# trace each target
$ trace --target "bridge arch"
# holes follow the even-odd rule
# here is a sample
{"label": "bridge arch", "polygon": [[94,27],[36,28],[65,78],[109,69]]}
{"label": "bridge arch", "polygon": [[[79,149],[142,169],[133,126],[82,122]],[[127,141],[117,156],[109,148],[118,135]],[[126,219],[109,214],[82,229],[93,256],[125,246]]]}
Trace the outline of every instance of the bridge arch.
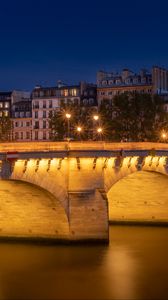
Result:
{"label": "bridge arch", "polygon": [[62,159],[55,159],[57,158],[51,160],[47,159],[40,159],[18,160],[14,162],[10,178],[15,180],[19,180],[34,184],[44,189],[52,194],[60,203],[68,217],[68,195],[67,191],[68,179],[68,170],[67,161]]}
{"label": "bridge arch", "polygon": [[117,181],[111,188],[108,192],[107,195],[109,206],[109,218],[110,222],[133,222],[164,223],[168,223],[167,211],[168,207],[168,191],[167,193],[168,178],[165,174],[151,170],[142,170],[138,172],[133,172]]}
{"label": "bridge arch", "polygon": [[49,238],[61,240],[65,240],[69,238],[69,224],[67,216],[64,209],[61,205],[59,201],[49,192],[38,186],[34,184],[19,180],[8,179],[10,180],[0,180],[0,208],[1,212],[0,225],[0,233],[1,237],[9,237],[30,238],[28,239],[34,238],[39,239],[45,238]]}
{"label": "bridge arch", "polygon": [[168,170],[167,157],[165,156],[148,156],[144,157],[132,156],[128,156],[121,158],[123,157],[118,158],[114,157],[110,159],[108,163],[107,168],[104,169],[104,186],[106,193],[108,193],[112,186],[120,180],[127,176],[131,174],[142,170],[145,171],[151,171],[159,173],[166,175],[168,175]]}

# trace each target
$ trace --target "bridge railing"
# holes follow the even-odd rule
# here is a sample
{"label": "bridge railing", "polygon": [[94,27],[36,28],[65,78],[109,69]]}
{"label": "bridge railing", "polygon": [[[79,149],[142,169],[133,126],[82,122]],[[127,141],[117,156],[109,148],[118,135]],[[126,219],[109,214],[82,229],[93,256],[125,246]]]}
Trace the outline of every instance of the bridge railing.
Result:
{"label": "bridge railing", "polygon": [[168,145],[167,143],[163,143],[141,142],[129,142],[119,143],[97,142],[63,142],[40,142],[34,141],[36,142],[19,142],[1,143],[0,146],[0,151],[1,153],[6,152],[38,152],[45,151],[43,152],[52,151],[69,151],[67,150],[73,151],[77,150],[81,151],[98,150],[107,150],[105,151],[119,150],[123,149],[124,150],[149,150],[153,149],[158,150],[168,150]]}

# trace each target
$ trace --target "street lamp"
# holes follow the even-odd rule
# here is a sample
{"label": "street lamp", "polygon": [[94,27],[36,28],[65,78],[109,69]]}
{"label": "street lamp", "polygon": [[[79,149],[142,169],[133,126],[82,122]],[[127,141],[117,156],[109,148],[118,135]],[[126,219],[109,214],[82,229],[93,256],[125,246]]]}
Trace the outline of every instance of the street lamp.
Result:
{"label": "street lamp", "polygon": [[94,121],[98,121],[99,119],[99,115],[95,114],[96,115],[93,115],[93,136],[92,137],[94,141],[94,124],[95,122]]}
{"label": "street lamp", "polygon": [[77,127],[77,131],[80,133],[82,130],[83,129],[79,126]]}
{"label": "street lamp", "polygon": [[78,136],[79,134],[79,138],[81,141],[81,135],[82,129],[79,125],[77,128]]}
{"label": "street lamp", "polygon": [[70,138],[70,122],[71,114],[70,113],[66,113],[66,115],[65,115],[67,119],[68,127],[68,137],[67,139],[69,142]]}
{"label": "street lamp", "polygon": [[96,122],[99,118],[99,116],[98,115],[94,115],[93,118]]}
{"label": "street lamp", "polygon": [[167,139],[167,134],[164,132],[162,132],[161,136],[164,141]]}
{"label": "street lamp", "polygon": [[97,130],[97,132],[100,136],[100,140],[101,140],[103,129],[100,127],[98,127]]}

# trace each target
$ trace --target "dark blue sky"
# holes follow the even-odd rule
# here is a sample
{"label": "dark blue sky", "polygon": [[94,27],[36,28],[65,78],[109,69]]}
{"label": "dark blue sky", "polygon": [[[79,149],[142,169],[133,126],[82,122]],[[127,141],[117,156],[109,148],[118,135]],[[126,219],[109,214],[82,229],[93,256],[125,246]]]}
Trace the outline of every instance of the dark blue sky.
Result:
{"label": "dark blue sky", "polygon": [[55,84],[59,78],[68,83],[75,83],[81,80],[96,81],[96,71],[102,69],[109,71],[114,70],[119,70],[124,67],[128,67],[136,71],[141,67],[145,67],[149,68],[154,64],[156,64],[168,67],[168,4],[166,0],[154,1],[149,0],[135,1],[130,0],[124,1],[120,0],[89,0],[81,1],[70,0],[66,1],[48,0],[1,0],[0,6],[0,90],[17,89],[32,89],[36,84],[51,85]]}

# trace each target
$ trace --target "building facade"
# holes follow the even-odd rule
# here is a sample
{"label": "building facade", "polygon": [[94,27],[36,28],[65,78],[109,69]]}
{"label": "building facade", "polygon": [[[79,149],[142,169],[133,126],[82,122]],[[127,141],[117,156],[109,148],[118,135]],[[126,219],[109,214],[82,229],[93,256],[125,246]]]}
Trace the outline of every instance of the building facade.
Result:
{"label": "building facade", "polygon": [[13,140],[19,140],[17,141],[26,140],[31,140],[31,134],[30,136],[31,128],[31,116],[32,108],[30,96],[30,92],[20,91],[19,91],[13,90],[15,91],[5,92],[0,92],[0,117],[4,116],[10,118],[12,122],[12,129],[10,135],[10,139]]}
{"label": "building facade", "polygon": [[32,103],[31,98],[25,98],[20,101],[16,102],[12,105],[12,112],[13,132],[13,140],[18,141],[31,141],[32,139]]}
{"label": "building facade", "polygon": [[80,102],[80,96],[81,94],[80,89],[80,85],[65,86],[65,85],[59,82],[57,87],[46,87],[36,86],[32,93],[32,140],[48,140],[51,138],[50,134],[49,121],[49,117],[52,112],[60,109],[61,105],[70,103],[74,103],[79,106]]}
{"label": "building facade", "polygon": [[104,99],[112,100],[114,96],[118,95],[125,92],[134,92],[141,93],[158,94],[160,95],[168,93],[168,70],[156,66],[152,68],[152,72],[148,72],[147,70],[142,70],[137,74],[133,72],[128,69],[123,69],[121,73],[109,73],[101,71],[97,72],[97,94],[98,106]]}

